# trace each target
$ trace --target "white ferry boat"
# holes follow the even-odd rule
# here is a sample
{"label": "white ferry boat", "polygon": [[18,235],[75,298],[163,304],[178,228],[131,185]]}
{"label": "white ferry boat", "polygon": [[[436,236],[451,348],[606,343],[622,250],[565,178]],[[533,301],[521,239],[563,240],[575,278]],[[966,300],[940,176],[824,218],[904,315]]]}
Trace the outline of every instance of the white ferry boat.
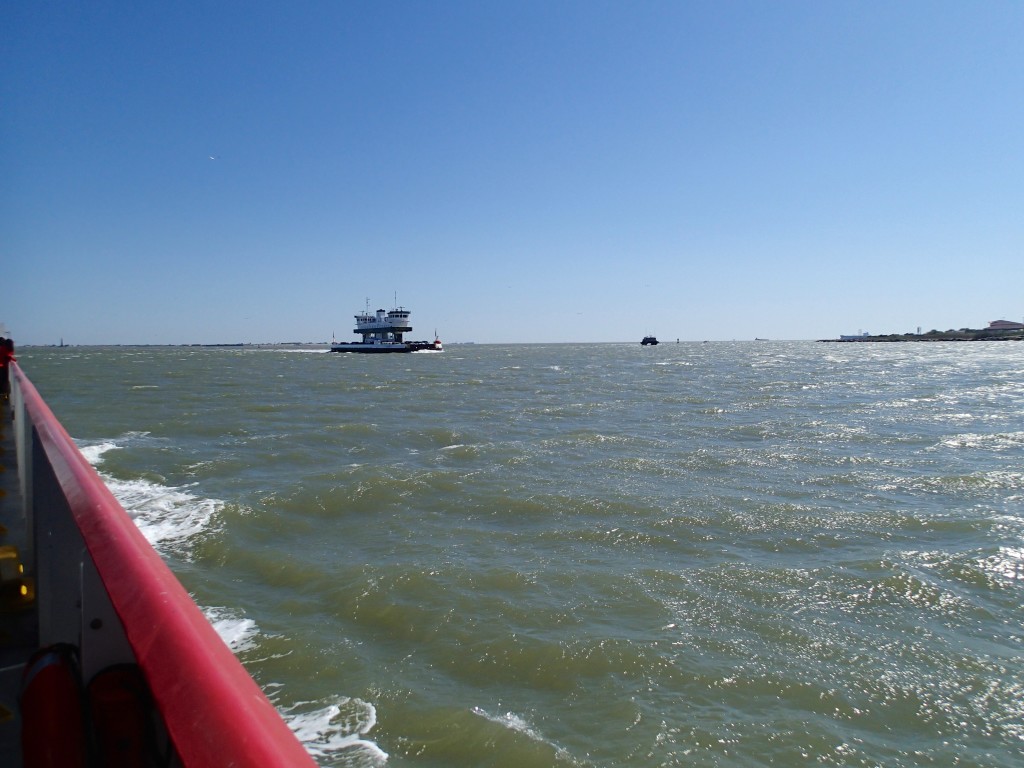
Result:
{"label": "white ferry boat", "polygon": [[356,327],[353,332],[362,335],[362,340],[357,342],[332,342],[331,352],[388,353],[402,353],[424,351],[443,351],[442,343],[437,337],[432,341],[406,341],[404,335],[412,330],[409,319],[411,313],[402,306],[386,312],[379,308],[374,315],[368,311],[355,315]]}

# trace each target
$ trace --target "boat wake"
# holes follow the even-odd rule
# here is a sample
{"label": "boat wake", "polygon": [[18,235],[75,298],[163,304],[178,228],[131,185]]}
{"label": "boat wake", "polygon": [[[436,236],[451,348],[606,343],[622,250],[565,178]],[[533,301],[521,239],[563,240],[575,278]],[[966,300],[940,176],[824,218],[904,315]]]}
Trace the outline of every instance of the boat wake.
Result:
{"label": "boat wake", "polygon": [[79,444],[80,451],[96,470],[114,496],[121,504],[150,544],[162,554],[173,553],[190,560],[187,542],[193,537],[210,529],[218,513],[225,505],[223,501],[199,497],[183,487],[170,487],[145,479],[122,480],[100,470],[106,453],[124,448],[124,443],[139,438],[136,433],[117,440],[88,444]]}
{"label": "boat wake", "polygon": [[358,699],[339,697],[333,700],[298,703],[289,708],[278,708],[285,720],[314,758],[330,760],[329,765],[356,768],[378,768],[386,764],[389,756],[373,742],[363,737],[376,725],[376,711],[373,705]]}
{"label": "boat wake", "polygon": [[259,629],[255,622],[251,619],[240,616],[230,608],[224,607],[203,607],[203,613],[221,638],[235,654],[256,649],[258,645]]}
{"label": "boat wake", "polygon": [[[223,501],[201,497],[182,487],[170,487],[146,479],[122,480],[100,470],[106,454],[147,436],[133,433],[114,440],[79,443],[79,450],[94,468],[152,546],[164,556],[170,553],[191,561],[189,549],[194,537],[215,527],[218,513],[227,505]],[[364,736],[376,725],[376,712],[372,704],[356,699],[340,696],[335,699],[316,702],[302,702],[286,707],[274,702],[280,713],[311,755],[325,764],[355,768],[378,768],[387,762],[388,754]],[[262,633],[256,623],[230,607],[200,607],[221,638],[235,654],[260,651]],[[279,686],[277,691],[265,691],[272,701],[281,692]]]}

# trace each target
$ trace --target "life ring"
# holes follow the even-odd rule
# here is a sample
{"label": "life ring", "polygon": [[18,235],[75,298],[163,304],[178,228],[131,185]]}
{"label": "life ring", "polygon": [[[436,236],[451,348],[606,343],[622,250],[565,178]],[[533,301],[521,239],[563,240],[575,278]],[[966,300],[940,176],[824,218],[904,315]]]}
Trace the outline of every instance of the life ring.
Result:
{"label": "life ring", "polygon": [[88,686],[87,693],[99,765],[127,768],[145,768],[154,764],[151,758],[156,752],[152,722],[153,706],[148,687],[138,666],[133,664],[121,664],[107,668],[96,674]]}
{"label": "life ring", "polygon": [[21,718],[22,764],[27,768],[84,768],[87,763],[87,753],[82,693],[75,648],[71,645],[59,644],[39,650],[29,659],[23,674],[20,702]]}

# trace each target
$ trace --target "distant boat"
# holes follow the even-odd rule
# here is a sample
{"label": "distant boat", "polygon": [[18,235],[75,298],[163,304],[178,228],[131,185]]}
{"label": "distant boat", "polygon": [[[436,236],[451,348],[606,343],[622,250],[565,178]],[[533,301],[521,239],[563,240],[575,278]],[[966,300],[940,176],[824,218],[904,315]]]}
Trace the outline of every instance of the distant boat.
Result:
{"label": "distant boat", "polygon": [[656,337],[652,335],[649,335],[642,338],[641,344],[645,346],[648,345],[655,345],[659,344],[659,343]]}

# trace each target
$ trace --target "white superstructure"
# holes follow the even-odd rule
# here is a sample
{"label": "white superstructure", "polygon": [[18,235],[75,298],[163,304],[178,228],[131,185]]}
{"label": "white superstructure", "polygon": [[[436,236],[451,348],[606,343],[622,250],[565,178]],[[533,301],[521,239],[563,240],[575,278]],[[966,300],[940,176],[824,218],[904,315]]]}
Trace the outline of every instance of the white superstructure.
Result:
{"label": "white superstructure", "polygon": [[405,309],[400,307],[387,312],[383,309],[378,309],[375,315],[366,312],[355,315],[356,325],[354,332],[362,335],[364,343],[379,341],[402,342],[404,333],[412,330],[409,319],[411,313]]}

